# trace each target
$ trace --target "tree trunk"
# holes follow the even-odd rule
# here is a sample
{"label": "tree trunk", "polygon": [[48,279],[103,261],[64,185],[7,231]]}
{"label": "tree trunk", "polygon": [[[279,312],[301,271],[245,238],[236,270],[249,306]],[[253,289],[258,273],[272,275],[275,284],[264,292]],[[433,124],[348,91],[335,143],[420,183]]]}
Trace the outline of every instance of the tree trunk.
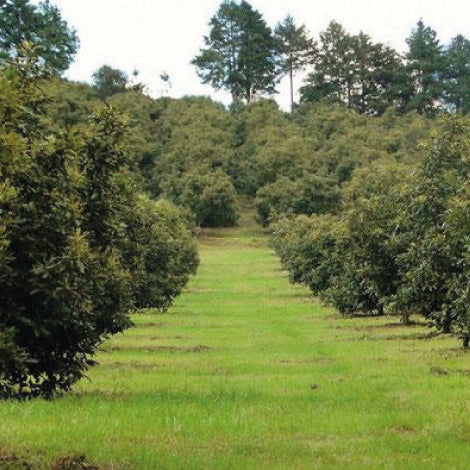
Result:
{"label": "tree trunk", "polygon": [[402,312],[401,317],[401,323],[404,325],[410,325],[410,313],[408,312]]}
{"label": "tree trunk", "polygon": [[451,317],[449,313],[448,312],[444,314],[444,318],[442,324],[442,332],[447,334],[451,333],[452,318]]}
{"label": "tree trunk", "polygon": [[468,348],[470,343],[470,336],[469,334],[465,334],[463,337],[463,346],[464,348]]}
{"label": "tree trunk", "polygon": [[291,112],[292,117],[294,113],[294,93],[293,74],[293,67],[291,63],[289,71],[290,81],[290,88]]}

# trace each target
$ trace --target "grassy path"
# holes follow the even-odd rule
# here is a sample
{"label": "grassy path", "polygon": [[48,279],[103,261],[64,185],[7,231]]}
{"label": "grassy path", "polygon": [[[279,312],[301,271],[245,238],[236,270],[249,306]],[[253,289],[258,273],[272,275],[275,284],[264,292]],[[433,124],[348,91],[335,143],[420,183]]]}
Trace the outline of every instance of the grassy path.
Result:
{"label": "grassy path", "polygon": [[183,469],[424,468],[466,468],[470,459],[470,361],[452,338],[426,338],[428,330],[422,326],[402,328],[395,319],[339,319],[334,311],[318,306],[303,288],[290,286],[263,234],[247,216],[240,228],[209,232],[201,243],[202,264],[199,273],[168,314],[135,314],[136,328],[111,340],[99,357],[100,365],[90,372],[90,381],[83,381],[71,394],[54,402],[0,403],[0,454],[24,456],[37,468],[63,455],[86,454],[90,460],[106,464],[106,468]]}

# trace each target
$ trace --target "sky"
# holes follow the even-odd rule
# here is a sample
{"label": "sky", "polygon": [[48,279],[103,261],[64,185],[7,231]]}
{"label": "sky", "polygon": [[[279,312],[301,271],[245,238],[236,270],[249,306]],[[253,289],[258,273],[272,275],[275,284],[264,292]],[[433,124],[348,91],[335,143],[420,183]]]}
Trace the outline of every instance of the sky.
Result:
{"label": "sky", "polygon": [[[104,64],[123,70],[131,76],[134,69],[139,71],[138,81],[144,83],[152,96],[159,97],[164,93],[174,97],[186,95],[208,95],[227,104],[231,101],[226,92],[216,92],[208,85],[202,85],[191,62],[203,44],[203,36],[209,32],[208,23],[222,0],[54,0],[67,22],[77,30],[82,45],[74,62],[65,75],[72,80],[90,82],[92,73]],[[470,0],[254,0],[250,0],[251,5],[262,13],[269,26],[273,27],[288,14],[292,14],[298,23],[304,23],[313,37],[317,38],[319,32],[324,30],[332,19],[339,21],[350,33],[366,32],[376,41],[383,42],[401,52],[406,50],[405,40],[420,17],[436,31],[441,42],[446,43],[459,32],[470,38]],[[283,80],[275,97],[283,109],[288,109],[289,97],[287,80]],[[169,74],[173,86],[167,91],[159,76],[164,71]],[[297,77],[297,88],[301,83],[301,77]]]}

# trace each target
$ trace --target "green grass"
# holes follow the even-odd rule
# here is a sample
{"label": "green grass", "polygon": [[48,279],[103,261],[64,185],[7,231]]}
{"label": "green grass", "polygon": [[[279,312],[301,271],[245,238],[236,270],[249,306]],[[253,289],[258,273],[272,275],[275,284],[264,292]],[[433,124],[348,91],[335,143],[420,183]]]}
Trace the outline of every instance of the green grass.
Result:
{"label": "green grass", "polygon": [[421,324],[403,328],[395,317],[351,319],[340,318],[333,310],[319,306],[304,288],[290,285],[268,243],[268,239],[246,214],[239,228],[207,231],[200,248],[202,262],[199,272],[168,314],[153,313],[134,315],[136,327],[106,343],[98,357],[100,364],[69,395],[54,401],[0,402],[0,455],[14,454],[33,463],[35,469],[65,455],[85,454],[88,459],[111,468],[180,469],[425,468],[466,468],[470,459],[470,358],[458,346],[457,339],[445,336],[428,337],[429,329]]}

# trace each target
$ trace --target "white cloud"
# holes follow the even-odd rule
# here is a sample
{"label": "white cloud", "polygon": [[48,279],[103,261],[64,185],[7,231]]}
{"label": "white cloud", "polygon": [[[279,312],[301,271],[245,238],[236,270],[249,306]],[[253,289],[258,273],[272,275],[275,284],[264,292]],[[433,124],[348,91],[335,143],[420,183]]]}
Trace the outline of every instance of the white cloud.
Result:
{"label": "white cloud", "polygon": [[[190,61],[195,56],[202,44],[202,38],[208,31],[208,22],[220,4],[220,0],[55,0],[67,21],[77,29],[81,42],[81,47],[75,62],[66,74],[73,80],[90,81],[92,73],[104,63],[123,70],[130,74],[135,68],[140,71],[140,78],[157,97],[162,90],[158,75],[164,70],[169,73],[173,83],[172,96],[180,96],[187,94],[208,94],[228,104],[230,98],[224,92],[215,93],[212,88],[201,84]],[[420,17],[437,31],[442,43],[459,33],[470,36],[470,2],[466,0],[336,0],[323,1],[305,0],[251,0],[252,5],[262,13],[271,27],[290,13],[300,22],[304,22],[314,36],[325,29],[331,19],[335,19],[344,25],[348,31],[356,32],[362,29],[378,41],[384,42],[403,52],[405,46],[405,39]],[[286,109],[288,101],[287,83],[283,83],[277,100]]]}

